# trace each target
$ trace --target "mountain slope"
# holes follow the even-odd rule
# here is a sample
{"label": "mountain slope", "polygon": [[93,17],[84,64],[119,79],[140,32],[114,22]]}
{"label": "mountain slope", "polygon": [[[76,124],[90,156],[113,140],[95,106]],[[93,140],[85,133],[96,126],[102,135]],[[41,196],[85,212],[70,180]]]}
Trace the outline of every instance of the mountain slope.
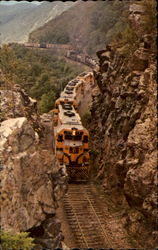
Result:
{"label": "mountain slope", "polygon": [[61,15],[50,21],[46,24],[30,34],[30,41],[37,41],[53,43],[70,43],[77,47],[77,48],[92,54],[98,49],[102,48],[102,46],[110,41],[115,32],[121,29],[123,23],[121,19],[123,16],[123,12],[128,8],[128,3],[117,1],[88,1],[86,2],[82,1],[78,1],[75,6],[61,14]]}
{"label": "mountain slope", "polygon": [[31,3],[22,3],[16,4],[12,6],[8,6],[0,5],[0,24],[1,42],[5,43],[8,42],[23,42],[28,40],[28,37],[29,33],[41,26],[43,25],[51,19],[55,18],[55,17],[75,4],[75,3],[68,1],[64,3],[60,1],[57,1],[53,2],[45,2],[40,5],[37,6]]}

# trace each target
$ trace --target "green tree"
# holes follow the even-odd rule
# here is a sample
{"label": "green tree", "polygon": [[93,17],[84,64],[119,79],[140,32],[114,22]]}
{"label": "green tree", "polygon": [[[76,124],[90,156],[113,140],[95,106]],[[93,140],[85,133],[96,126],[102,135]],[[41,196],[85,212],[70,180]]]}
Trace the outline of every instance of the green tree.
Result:
{"label": "green tree", "polygon": [[4,45],[0,51],[0,66],[8,81],[9,80],[13,82],[15,82],[17,79],[16,72],[15,74],[16,70],[16,69],[18,65],[18,61],[14,51],[6,45]]}
{"label": "green tree", "polygon": [[22,232],[14,234],[15,233],[9,232],[0,231],[1,240],[1,244],[2,250],[10,250],[8,249],[17,250],[21,249],[26,250],[30,250],[36,245],[33,243],[34,239],[30,237],[29,236],[28,238],[29,234],[28,232]]}
{"label": "green tree", "polygon": [[43,113],[50,111],[52,108],[53,110],[55,99],[56,101],[56,96],[54,92],[55,91],[51,91],[42,95],[41,100],[39,103],[39,110],[42,114]]}
{"label": "green tree", "polygon": [[[24,88],[28,95],[37,100],[39,104],[40,112],[44,112],[49,111],[48,108],[52,108],[54,97],[55,95],[55,99],[58,98],[59,94],[63,89],[68,82],[84,70],[81,66],[77,66],[72,63],[69,63],[64,59],[56,53],[45,50],[32,49],[24,48],[22,45],[14,44],[10,46],[3,46],[0,50],[0,67],[4,73],[7,79],[10,83],[9,89],[13,90],[14,83],[20,85]],[[51,99],[52,94],[53,98]]]}

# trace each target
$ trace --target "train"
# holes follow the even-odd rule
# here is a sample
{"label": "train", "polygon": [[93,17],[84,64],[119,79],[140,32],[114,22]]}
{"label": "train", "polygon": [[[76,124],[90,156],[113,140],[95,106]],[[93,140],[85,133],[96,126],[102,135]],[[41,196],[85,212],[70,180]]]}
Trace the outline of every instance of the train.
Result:
{"label": "train", "polygon": [[65,50],[65,57],[71,59],[71,60],[79,62],[84,64],[88,66],[93,69],[98,66],[98,64],[93,58],[86,54],[80,52],[76,50],[73,50],[72,45],[68,44],[50,44],[46,43],[42,42],[44,43],[24,43],[22,44],[26,47],[33,48],[50,49],[52,48],[60,50]]}
{"label": "train", "polygon": [[92,68],[95,68],[98,64],[93,58],[88,55],[83,53],[79,53],[78,51],[73,50],[69,50],[67,51],[65,56],[70,59],[84,64]]}
{"label": "train", "polygon": [[74,79],[68,82],[64,89],[61,93],[59,98],[55,101],[55,107],[52,111],[53,115],[54,130],[55,146],[55,153],[56,157],[61,165],[65,165],[67,170],[68,175],[71,180],[87,180],[89,177],[89,173],[90,169],[89,162],[90,157],[89,150],[89,133],[87,129],[83,125],[80,117],[78,113],[78,108],[80,100],[79,101],[78,96],[84,95],[84,84],[92,84],[93,80],[93,72],[84,72],[79,75]]}
{"label": "train", "polygon": [[53,49],[51,48],[57,49],[61,49],[68,50],[72,49],[72,46],[68,44],[49,44],[44,42],[40,43],[32,43],[26,42],[28,43],[22,43],[22,45],[24,45],[26,47],[34,48],[38,48]]}
{"label": "train", "polygon": [[[40,49],[54,49],[62,51],[64,51],[64,56],[69,59],[74,61],[79,62],[86,65],[92,69],[93,70],[97,69],[99,66],[99,64],[93,58],[88,55],[77,50],[74,50],[72,45],[68,44],[49,44],[44,42],[38,43],[32,43],[27,42],[23,43],[17,43],[19,44],[29,48]],[[8,45],[10,46],[15,43],[9,43]]]}

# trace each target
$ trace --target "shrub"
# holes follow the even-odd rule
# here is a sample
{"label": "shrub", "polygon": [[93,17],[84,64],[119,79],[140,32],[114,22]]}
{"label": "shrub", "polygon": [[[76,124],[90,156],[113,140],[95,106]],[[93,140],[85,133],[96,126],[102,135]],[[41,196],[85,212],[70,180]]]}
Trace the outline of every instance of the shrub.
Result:
{"label": "shrub", "polygon": [[15,234],[11,232],[8,232],[0,231],[1,240],[1,244],[2,250],[9,250],[9,249],[13,250],[17,250],[21,249],[26,250],[30,250],[36,245],[33,243],[34,239],[30,237],[28,237],[30,233],[24,232],[17,233]]}
{"label": "shrub", "polygon": [[39,111],[42,113],[49,112],[52,108],[53,110],[54,104],[54,103],[56,99],[55,93],[52,91],[51,92],[43,94],[41,98],[41,101],[39,103]]}

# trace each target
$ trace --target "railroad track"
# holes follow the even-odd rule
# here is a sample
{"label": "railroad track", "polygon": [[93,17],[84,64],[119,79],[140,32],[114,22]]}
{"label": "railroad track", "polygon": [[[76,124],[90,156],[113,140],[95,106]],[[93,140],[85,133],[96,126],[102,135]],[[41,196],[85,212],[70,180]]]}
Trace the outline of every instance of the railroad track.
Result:
{"label": "railroad track", "polygon": [[116,214],[116,218],[111,215],[106,208],[104,210],[104,204],[102,199],[98,197],[94,190],[94,186],[90,184],[70,184],[68,192],[64,198],[64,206],[69,224],[72,229],[76,241],[77,247],[82,248],[93,248],[97,249],[106,248],[131,248],[130,244],[128,244],[125,234],[125,232],[119,223],[118,218],[118,214]]}

